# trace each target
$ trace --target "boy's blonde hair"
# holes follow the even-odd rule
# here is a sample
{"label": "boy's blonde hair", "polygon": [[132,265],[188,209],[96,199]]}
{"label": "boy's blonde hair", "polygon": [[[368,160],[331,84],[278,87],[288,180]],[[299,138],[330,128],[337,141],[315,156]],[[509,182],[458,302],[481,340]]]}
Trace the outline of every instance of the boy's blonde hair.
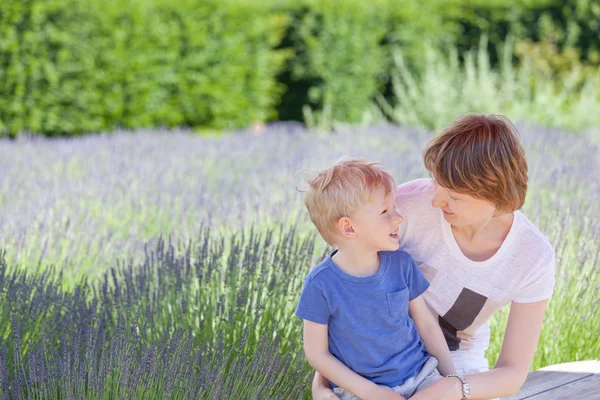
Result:
{"label": "boy's blonde hair", "polygon": [[344,159],[324,170],[308,181],[309,187],[306,192],[305,203],[311,219],[323,238],[328,244],[333,246],[338,233],[336,227],[338,220],[342,217],[348,217],[361,206],[371,201],[374,190],[380,187],[384,188],[386,196],[395,189],[395,184],[391,175],[377,162],[371,162],[361,159]]}

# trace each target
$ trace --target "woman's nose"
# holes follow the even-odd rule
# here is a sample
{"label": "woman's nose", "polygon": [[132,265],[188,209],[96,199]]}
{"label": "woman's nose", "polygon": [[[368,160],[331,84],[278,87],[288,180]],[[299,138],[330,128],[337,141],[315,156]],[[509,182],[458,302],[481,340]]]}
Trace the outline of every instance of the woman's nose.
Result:
{"label": "woman's nose", "polygon": [[435,190],[434,195],[432,202],[432,206],[435,208],[439,208],[443,207],[447,205],[447,194],[446,190],[439,186],[437,186]]}

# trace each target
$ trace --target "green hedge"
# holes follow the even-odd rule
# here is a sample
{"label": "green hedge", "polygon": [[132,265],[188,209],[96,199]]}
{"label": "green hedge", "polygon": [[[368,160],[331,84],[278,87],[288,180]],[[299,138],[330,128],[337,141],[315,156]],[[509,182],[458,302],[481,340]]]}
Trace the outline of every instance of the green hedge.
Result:
{"label": "green hedge", "polygon": [[378,83],[387,71],[385,48],[381,45],[388,30],[387,3],[374,1],[367,3],[359,1],[316,0],[306,2],[302,8],[293,12],[294,18],[288,32],[289,43],[295,50],[295,57],[288,62],[287,69],[290,73],[291,81],[309,82],[304,90],[306,97],[300,102],[290,105],[283,103],[284,106],[291,106],[291,110],[281,110],[284,118],[288,116],[298,118],[302,106],[306,104],[320,110],[329,109],[332,119],[350,122],[358,122],[362,113],[369,105],[378,89]]}
{"label": "green hedge", "polygon": [[281,89],[274,78],[283,64],[285,52],[274,49],[281,39],[285,24],[285,16],[272,13],[259,3],[216,0],[193,1],[189,0],[2,0],[0,7],[0,131],[13,135],[23,131],[42,132],[48,135],[63,134],[70,135],[119,127],[131,128],[186,125],[195,126],[232,127],[245,125],[254,120],[262,121],[272,116],[274,104]]}
{"label": "green hedge", "polygon": [[492,65],[497,61],[495,48],[512,33],[519,58],[540,54],[539,43],[550,61],[537,59],[542,68],[569,70],[582,60],[591,72],[599,61],[600,38],[589,33],[597,30],[600,6],[585,0],[420,0],[266,0],[120,0],[3,0],[0,4],[0,135],[14,135],[24,132],[63,135],[126,128],[190,126],[196,128],[241,128],[257,121],[304,119],[303,109],[332,120],[358,123],[377,95],[391,96],[390,78],[393,70],[393,49],[400,47],[410,69],[420,72],[426,66],[425,48],[458,49],[460,54],[477,46],[483,33],[488,37]]}

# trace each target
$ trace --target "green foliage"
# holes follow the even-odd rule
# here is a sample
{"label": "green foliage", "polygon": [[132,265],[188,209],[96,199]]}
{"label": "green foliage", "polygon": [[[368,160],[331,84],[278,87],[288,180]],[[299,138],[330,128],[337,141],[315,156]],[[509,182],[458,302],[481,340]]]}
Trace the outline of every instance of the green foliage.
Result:
{"label": "green foliage", "polygon": [[164,0],[137,0],[90,2],[81,0],[21,1],[8,0],[0,3],[0,34],[3,39],[0,52],[0,130],[5,134],[14,135],[23,131],[48,134],[75,134],[118,127],[135,128],[150,126],[239,127],[255,120],[264,120],[273,115],[273,106],[281,90],[273,78],[283,63],[285,52],[272,50],[281,39],[286,17],[269,12],[267,8],[252,2],[241,5],[230,1]]}
{"label": "green foliage", "polygon": [[296,4],[291,11],[293,18],[288,30],[287,43],[295,49],[295,55],[288,63],[287,68],[290,72],[282,78],[293,88],[301,91],[302,97],[291,100],[289,104],[284,103],[281,108],[281,116],[296,118],[301,117],[300,111],[304,105],[330,113],[332,119],[337,121],[358,122],[380,87],[381,79],[387,69],[385,50],[382,44],[388,28],[387,24],[388,4],[384,1],[365,2],[357,0],[341,2],[330,0],[324,1],[305,1],[300,8]]}
{"label": "green foliage", "polygon": [[[289,60],[283,80],[289,90],[279,108],[280,116],[305,120],[316,131],[328,130],[339,122],[373,121],[373,115],[365,112],[375,98],[396,104],[396,117],[384,112],[393,121],[436,129],[467,110],[506,112],[519,119],[549,126],[553,124],[572,130],[586,130],[597,123],[591,112],[598,102],[596,65],[584,59],[576,47],[564,47],[549,41],[552,28],[540,29],[544,19],[554,21],[550,15],[561,7],[553,0],[493,1],[469,0],[429,0],[420,2],[397,0],[355,4],[333,7],[324,2],[316,6],[309,2],[299,11],[296,5],[293,23],[284,42],[295,49],[297,55]],[[345,34],[348,41],[356,41],[357,45],[340,54],[338,40],[329,40],[338,32],[339,18],[353,19],[343,13],[355,10],[364,14],[379,27],[386,27],[376,48],[360,49],[362,43],[374,44],[375,36]],[[439,96],[437,75],[443,76],[450,92],[448,97]],[[412,88],[399,89],[399,75],[410,76]],[[581,10],[595,7],[579,4],[564,6],[579,9],[565,15],[583,15]],[[354,22],[353,31],[373,29],[371,25]],[[593,23],[594,19],[587,21],[572,19],[571,27]],[[353,51],[362,51],[367,56],[351,59]],[[358,79],[353,73],[361,68],[364,76]],[[373,59],[383,68],[375,66],[367,73]],[[335,29],[328,27],[328,21],[336,21]],[[540,30],[547,33],[540,37],[535,35]],[[397,52],[403,55],[399,66]],[[557,24],[546,22],[551,28]],[[485,99],[479,94],[484,89]]]}
{"label": "green foliage", "polygon": [[34,1],[9,1],[0,3],[0,34],[2,38],[0,52],[0,128],[4,133],[15,134],[23,130],[51,133],[55,132],[90,131],[104,128],[105,108],[104,103],[111,100],[110,93],[103,93],[99,89],[95,56],[97,48],[94,35],[90,35],[94,23],[79,1],[66,2],[51,0],[46,2]]}
{"label": "green foliage", "polygon": [[598,33],[600,29],[600,2],[591,0],[574,0],[558,1],[547,1],[545,6],[540,8],[536,14],[527,19],[528,24],[522,36],[527,39],[537,42],[546,42],[555,45],[562,52],[569,50],[574,51],[580,56],[582,61],[596,64],[600,63],[600,37]]}
{"label": "green foliage", "polygon": [[[485,34],[489,40],[489,47],[485,50],[489,52],[491,64],[495,68],[502,60],[502,55],[497,52],[499,45],[505,41],[508,36],[514,37],[516,45],[515,54],[521,63],[525,60],[533,63],[533,72],[541,69],[542,75],[547,75],[549,71],[560,79],[574,68],[583,70],[586,76],[593,75],[600,61],[600,39],[597,34],[600,27],[600,3],[587,0],[522,0],[518,1],[496,0],[492,1],[472,0],[457,0],[445,3],[443,8],[434,11],[438,18],[446,22],[446,31],[453,27],[450,32],[452,44],[458,48],[459,55],[478,46],[480,37]],[[438,40],[433,43],[446,44]]]}
{"label": "green foliage", "polygon": [[[427,74],[430,48],[445,53],[457,48],[458,64],[467,65],[466,54],[479,47],[481,36],[487,37],[485,51],[492,71],[498,71],[506,60],[514,67],[525,66],[536,85],[551,87],[545,81],[558,82],[548,96],[562,96],[565,82],[570,93],[585,92],[590,95],[600,60],[600,4],[587,0],[422,0],[377,0],[369,1],[299,0],[237,1],[198,0],[7,0],[0,2],[0,134],[13,136],[27,131],[49,135],[69,135],[125,128],[188,126],[198,130],[236,128],[270,120],[305,120],[310,126],[328,129],[339,122],[354,123],[364,121],[377,96],[390,100],[394,98],[395,53],[400,49],[406,69],[415,76]],[[507,56],[497,51],[509,36],[515,44]],[[570,107],[581,107],[571,94],[560,110],[564,115]]]}
{"label": "green foliage", "polygon": [[462,64],[456,51],[444,54],[429,46],[426,52],[426,62],[423,70],[416,73],[409,68],[399,51],[395,56],[395,70],[392,74],[393,91],[391,101],[380,95],[378,101],[381,111],[375,110],[369,120],[377,120],[377,113],[382,112],[379,118],[387,118],[397,123],[437,131],[447,125],[458,116],[468,112],[493,113],[503,114],[514,120],[542,124],[549,127],[560,127],[573,131],[581,131],[600,124],[600,117],[590,110],[600,109],[600,94],[597,89],[600,84],[600,75],[584,78],[579,70],[571,70],[558,85],[553,80],[551,74],[542,75],[539,70],[534,72],[531,63],[525,62],[517,70],[510,61],[512,44],[508,41],[504,47],[504,57],[498,70],[492,69],[487,47],[487,40],[484,36],[478,50],[464,54]]}

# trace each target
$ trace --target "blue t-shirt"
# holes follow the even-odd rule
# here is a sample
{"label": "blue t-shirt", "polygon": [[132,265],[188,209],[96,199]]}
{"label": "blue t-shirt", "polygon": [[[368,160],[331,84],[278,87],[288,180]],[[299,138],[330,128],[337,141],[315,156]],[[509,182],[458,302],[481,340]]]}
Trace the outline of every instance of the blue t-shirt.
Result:
{"label": "blue t-shirt", "polygon": [[417,374],[429,357],[412,319],[408,313],[408,302],[421,295],[430,285],[421,273],[408,253],[401,251],[380,252],[380,269],[374,274],[367,277],[358,277],[347,274],[336,266],[332,258],[334,252],[317,266],[307,275],[296,312],[297,317],[321,324],[328,324],[328,336],[330,353],[355,372],[375,383],[391,387],[403,384],[408,379]]}

